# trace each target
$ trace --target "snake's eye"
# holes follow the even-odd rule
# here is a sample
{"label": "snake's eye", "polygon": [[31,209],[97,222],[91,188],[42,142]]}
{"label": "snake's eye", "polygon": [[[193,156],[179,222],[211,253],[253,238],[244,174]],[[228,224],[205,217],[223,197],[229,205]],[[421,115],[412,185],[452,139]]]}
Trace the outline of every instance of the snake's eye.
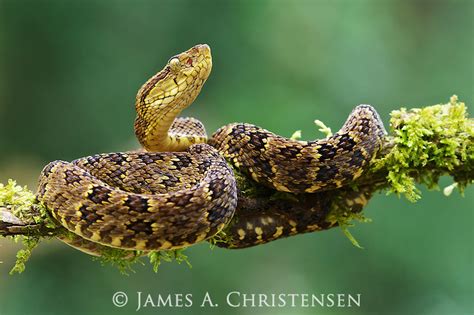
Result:
{"label": "snake's eye", "polygon": [[170,58],[169,65],[172,70],[179,70],[180,66],[180,62],[178,58],[172,58],[171,60]]}

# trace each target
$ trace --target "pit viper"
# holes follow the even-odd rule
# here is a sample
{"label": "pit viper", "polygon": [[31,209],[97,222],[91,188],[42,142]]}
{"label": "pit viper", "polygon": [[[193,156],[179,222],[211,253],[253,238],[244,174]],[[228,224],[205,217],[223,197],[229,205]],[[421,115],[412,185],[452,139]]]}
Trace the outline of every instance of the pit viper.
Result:
{"label": "pit viper", "polygon": [[[135,104],[137,114],[134,126],[136,136],[143,149],[137,151],[100,154],[81,158],[71,162],[55,161],[45,166],[40,175],[36,198],[47,207],[56,221],[78,237],[69,244],[85,248],[94,244],[109,247],[143,251],[181,248],[209,239],[224,228],[234,216],[238,202],[238,190],[232,169],[228,163],[259,184],[278,191],[299,194],[323,193],[346,186],[361,175],[381,147],[385,131],[382,121],[374,108],[368,105],[359,105],[354,109],[341,129],[330,137],[312,141],[300,141],[282,137],[252,124],[236,123],[223,126],[208,139],[203,124],[195,118],[178,117],[198,96],[212,69],[211,51],[208,45],[203,44],[171,57],[164,68],[148,80],[138,91]],[[235,241],[234,247],[245,247],[294,233],[303,223],[303,229],[309,230],[318,228],[305,223],[305,213],[289,216],[266,209],[261,214],[250,216],[242,215],[228,232]],[[358,194],[353,200],[364,197]]]}

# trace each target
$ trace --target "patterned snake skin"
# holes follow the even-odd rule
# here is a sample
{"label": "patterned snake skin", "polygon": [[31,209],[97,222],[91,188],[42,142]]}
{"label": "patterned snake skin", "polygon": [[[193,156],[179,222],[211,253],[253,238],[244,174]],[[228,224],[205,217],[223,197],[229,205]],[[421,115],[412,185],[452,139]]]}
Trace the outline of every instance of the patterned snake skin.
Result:
{"label": "patterned snake skin", "polygon": [[[135,134],[146,151],[102,154],[82,158],[72,162],[56,161],[49,163],[41,173],[37,195],[38,200],[44,203],[58,222],[78,237],[64,241],[92,253],[94,245],[137,250],[159,250],[185,247],[210,238],[227,226],[236,211],[238,191],[233,172],[225,159],[260,184],[282,192],[309,193],[307,198],[344,186],[359,177],[380,148],[385,129],[375,109],[368,105],[361,105],[355,108],[342,128],[334,136],[314,141],[299,141],[287,139],[255,126],[241,123],[221,127],[208,141],[204,127],[197,119],[176,117],[193,102],[211,72],[212,60],[209,45],[198,45],[171,58],[163,69],[147,81],[138,92],[136,102]],[[287,213],[283,202],[260,213],[240,213],[235,223],[226,230],[234,243],[227,246],[237,248],[251,246],[289,235],[319,229],[307,218],[322,215],[318,211]],[[362,192],[347,199],[347,203],[364,204],[365,196]],[[324,198],[318,198],[319,208],[325,209]]]}

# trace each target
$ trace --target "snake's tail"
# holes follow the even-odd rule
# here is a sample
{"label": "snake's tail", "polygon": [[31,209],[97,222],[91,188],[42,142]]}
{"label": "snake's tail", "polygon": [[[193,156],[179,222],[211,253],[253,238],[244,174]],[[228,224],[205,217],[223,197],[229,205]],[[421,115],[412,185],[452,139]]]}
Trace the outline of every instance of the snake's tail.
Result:
{"label": "snake's tail", "polygon": [[384,137],[387,133],[382,120],[378,112],[370,105],[365,104],[361,104],[354,108],[350,115],[348,117],[342,128],[337,133],[353,132],[355,131],[359,134],[375,135],[379,138]]}

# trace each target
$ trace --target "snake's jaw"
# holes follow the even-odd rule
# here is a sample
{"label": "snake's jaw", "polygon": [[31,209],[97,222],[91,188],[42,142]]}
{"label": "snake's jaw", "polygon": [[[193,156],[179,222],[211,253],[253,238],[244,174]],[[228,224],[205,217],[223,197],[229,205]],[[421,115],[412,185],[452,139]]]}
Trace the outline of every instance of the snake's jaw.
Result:
{"label": "snake's jaw", "polygon": [[211,71],[212,67],[212,60],[211,51],[209,46],[205,44],[201,44],[195,46],[189,50],[181,54],[180,60],[183,65],[182,72],[187,77],[195,77],[197,86],[201,87],[207,79]]}

